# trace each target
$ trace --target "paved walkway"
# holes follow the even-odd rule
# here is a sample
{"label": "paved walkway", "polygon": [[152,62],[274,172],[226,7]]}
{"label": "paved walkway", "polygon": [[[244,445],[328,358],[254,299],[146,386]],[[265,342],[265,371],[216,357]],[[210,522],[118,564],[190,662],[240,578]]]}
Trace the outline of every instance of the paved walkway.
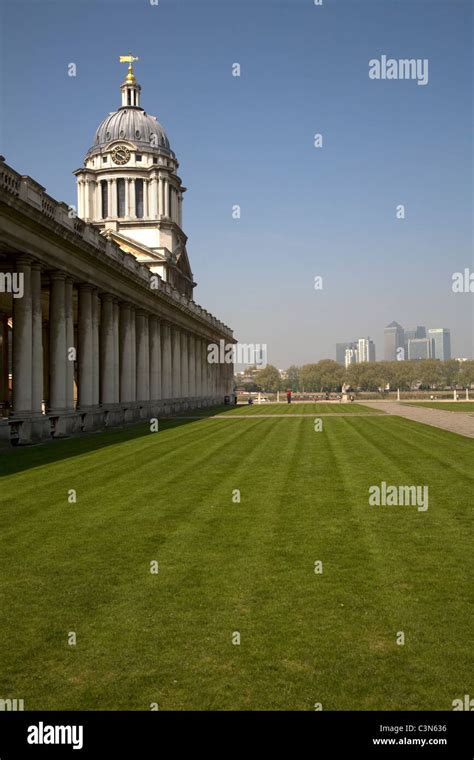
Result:
{"label": "paved walkway", "polygon": [[426,408],[393,402],[358,402],[362,405],[418,422],[436,427],[468,437],[474,438],[474,415],[468,413],[444,411],[439,409]]}

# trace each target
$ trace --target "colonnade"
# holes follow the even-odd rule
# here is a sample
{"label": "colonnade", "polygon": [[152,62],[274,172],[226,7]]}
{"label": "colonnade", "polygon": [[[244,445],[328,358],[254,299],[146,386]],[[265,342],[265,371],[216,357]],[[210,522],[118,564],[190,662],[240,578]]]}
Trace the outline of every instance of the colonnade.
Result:
{"label": "colonnade", "polygon": [[[156,412],[174,411],[222,402],[232,389],[233,366],[229,364],[211,364],[207,362],[209,337],[106,292],[102,292],[89,283],[75,281],[64,271],[42,271],[41,265],[31,257],[20,255],[15,260],[17,272],[23,276],[23,298],[13,299],[13,395],[12,422],[27,418],[38,426],[43,436],[47,417],[53,435],[63,435],[147,417]],[[43,314],[45,302],[50,314]],[[50,328],[45,331],[45,318]]]}
{"label": "colonnade", "polygon": [[[182,223],[182,191],[165,175],[157,174],[148,178],[141,176],[133,177],[129,176],[101,179],[99,174],[97,180],[92,178],[78,179],[78,189],[79,217],[86,219],[115,219],[119,218],[117,181],[123,179],[124,183],[125,203],[125,212],[121,218],[128,219],[142,218],[147,219],[169,218],[181,227]],[[143,183],[142,212],[138,217],[138,210],[136,184],[137,180]],[[106,200],[104,204],[103,183],[105,190]]]}

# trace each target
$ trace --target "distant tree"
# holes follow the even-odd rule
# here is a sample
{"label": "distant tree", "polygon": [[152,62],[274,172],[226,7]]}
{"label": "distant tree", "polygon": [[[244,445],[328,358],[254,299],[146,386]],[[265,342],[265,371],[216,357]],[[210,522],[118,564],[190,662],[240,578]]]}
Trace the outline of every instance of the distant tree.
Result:
{"label": "distant tree", "polygon": [[256,376],[256,383],[260,386],[262,390],[270,392],[275,392],[279,390],[281,385],[281,378],[278,369],[272,365],[268,365],[264,369],[260,369]]}
{"label": "distant tree", "polygon": [[468,387],[474,383],[474,360],[464,362],[460,363],[459,376],[458,380],[461,385]]}
{"label": "distant tree", "polygon": [[300,374],[300,385],[303,390],[310,392],[321,392],[326,391],[339,390],[344,382],[345,374],[344,368],[338,363],[332,360],[325,359],[315,364],[308,364],[301,367]]}
{"label": "distant tree", "polygon": [[292,364],[288,369],[286,373],[286,379],[282,381],[282,385],[286,385],[287,388],[292,390],[293,392],[301,390],[300,383],[300,368]]}
{"label": "distant tree", "polygon": [[443,385],[451,388],[455,387],[458,383],[459,379],[460,368],[460,364],[457,360],[454,359],[441,362],[441,377]]}
{"label": "distant tree", "polygon": [[333,360],[325,359],[317,363],[317,371],[319,378],[319,390],[323,391],[340,390],[345,378],[345,372],[343,367],[337,362]]}
{"label": "distant tree", "polygon": [[427,388],[440,387],[443,383],[443,371],[442,364],[439,360],[433,359],[426,359],[416,362],[416,368],[418,371],[418,378],[422,385]]}
{"label": "distant tree", "polygon": [[367,374],[366,367],[365,363],[356,363],[349,365],[346,371],[346,381],[350,386],[354,390],[359,388],[363,389],[366,384]]}
{"label": "distant tree", "polygon": [[300,382],[301,390],[308,392],[312,392],[319,391],[320,387],[320,377],[317,364],[306,364],[301,367],[300,372]]}
{"label": "distant tree", "polygon": [[392,376],[391,387],[395,389],[410,390],[412,386],[417,380],[417,372],[416,368],[417,362],[413,361],[396,361],[394,362],[390,362],[391,366]]}

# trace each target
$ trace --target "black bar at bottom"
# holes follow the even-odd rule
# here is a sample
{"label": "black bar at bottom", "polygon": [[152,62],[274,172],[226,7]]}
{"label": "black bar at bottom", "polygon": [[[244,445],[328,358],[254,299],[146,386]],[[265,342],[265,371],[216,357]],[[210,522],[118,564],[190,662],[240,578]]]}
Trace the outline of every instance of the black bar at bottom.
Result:
{"label": "black bar at bottom", "polygon": [[455,760],[474,760],[474,717],[472,712],[204,712],[69,712],[0,712],[0,760],[15,760],[26,757],[81,758],[110,757],[152,758],[185,753],[190,756],[199,751],[226,757],[238,754],[244,759],[258,749],[263,749],[267,758],[271,752],[287,754],[291,757],[330,758],[339,756],[381,758],[449,758]]}

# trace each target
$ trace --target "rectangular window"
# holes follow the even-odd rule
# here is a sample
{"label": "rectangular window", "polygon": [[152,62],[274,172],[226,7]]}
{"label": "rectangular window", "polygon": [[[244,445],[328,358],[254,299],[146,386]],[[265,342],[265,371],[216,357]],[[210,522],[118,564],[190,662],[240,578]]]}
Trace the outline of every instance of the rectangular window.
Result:
{"label": "rectangular window", "polygon": [[135,190],[136,212],[136,218],[143,218],[143,180],[138,178],[135,182]]}
{"label": "rectangular window", "polygon": [[102,159],[102,161],[104,164],[107,163],[107,156],[103,156]]}
{"label": "rectangular window", "polygon": [[101,194],[102,216],[103,219],[107,218],[108,214],[108,190],[107,181],[101,181]]}
{"label": "rectangular window", "polygon": [[117,201],[118,217],[125,217],[125,179],[117,179]]}
{"label": "rectangular window", "polygon": [[140,154],[136,154],[136,160],[137,162],[141,162],[142,160],[142,155]]}

